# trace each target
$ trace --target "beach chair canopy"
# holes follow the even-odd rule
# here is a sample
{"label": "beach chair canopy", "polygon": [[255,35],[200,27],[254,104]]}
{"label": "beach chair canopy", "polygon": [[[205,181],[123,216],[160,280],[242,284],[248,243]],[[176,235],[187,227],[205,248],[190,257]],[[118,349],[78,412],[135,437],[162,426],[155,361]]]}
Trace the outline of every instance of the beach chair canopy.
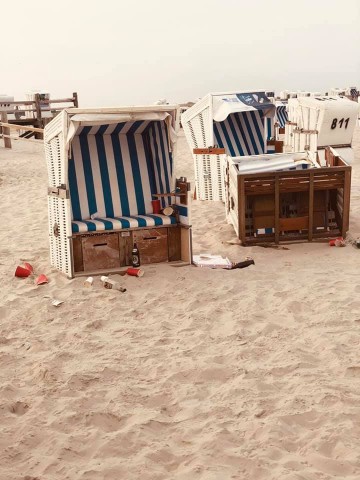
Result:
{"label": "beach chair canopy", "polygon": [[225,149],[227,154],[233,156],[254,155],[266,153],[266,136],[265,119],[275,117],[275,106],[266,95],[264,90],[238,93],[210,93],[182,115],[182,123],[190,148],[201,148],[216,145]]}
{"label": "beach chair canopy", "polygon": [[275,105],[276,107],[275,121],[277,122],[280,128],[285,128],[285,125],[288,120],[287,103],[288,102],[276,101]]}

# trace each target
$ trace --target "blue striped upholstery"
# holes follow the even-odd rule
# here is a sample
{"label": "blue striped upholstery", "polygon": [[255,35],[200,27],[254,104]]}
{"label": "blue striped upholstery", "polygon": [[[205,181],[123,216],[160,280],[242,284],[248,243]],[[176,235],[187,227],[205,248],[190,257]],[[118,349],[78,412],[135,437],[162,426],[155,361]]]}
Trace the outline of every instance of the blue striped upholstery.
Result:
{"label": "blue striped upholstery", "polygon": [[158,214],[149,214],[147,215],[126,217],[106,218],[95,218],[90,220],[76,221],[72,221],[72,233],[82,233],[94,231],[117,230],[132,228],[147,227],[176,224],[176,218]]}
{"label": "blue striped upholstery", "polygon": [[[164,121],[137,121],[108,125],[81,127],[72,141],[72,154],[69,164],[69,183],[72,211],[73,231],[85,231],[128,228],[128,220],[121,217],[130,217],[135,220],[130,223],[143,223],[142,219],[135,217],[152,213],[152,195],[156,193],[167,193],[171,191],[172,179],[172,155],[169,149],[167,129]],[[169,204],[170,197],[165,197],[161,199],[162,208]],[[102,219],[95,222],[91,218]],[[109,223],[108,219],[118,219]],[[149,224],[153,221],[149,216]],[[107,227],[103,228],[104,223]]]}
{"label": "blue striped upholstery", "polygon": [[269,140],[275,138],[275,130],[274,117],[268,117],[264,120],[266,121],[267,133],[267,140]]}
{"label": "blue striped upholstery", "polygon": [[286,109],[286,105],[277,105],[276,110],[276,120],[279,124],[280,128],[285,128],[285,125],[288,120],[288,114]]}
{"label": "blue striped upholstery", "polygon": [[264,134],[264,120],[263,113],[258,110],[244,112],[232,113],[222,122],[214,122],[214,132],[216,144],[220,147],[225,149],[227,154],[234,157],[239,156],[257,155],[265,153]]}

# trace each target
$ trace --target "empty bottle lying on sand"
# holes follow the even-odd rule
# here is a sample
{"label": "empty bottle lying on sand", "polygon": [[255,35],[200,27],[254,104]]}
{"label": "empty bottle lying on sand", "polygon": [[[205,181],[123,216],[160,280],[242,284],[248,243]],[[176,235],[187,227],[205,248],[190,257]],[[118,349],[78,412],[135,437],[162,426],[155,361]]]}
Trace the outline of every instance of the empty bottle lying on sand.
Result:
{"label": "empty bottle lying on sand", "polygon": [[117,290],[121,292],[126,292],[126,288],[122,287],[119,283],[113,280],[112,280],[105,276],[101,276],[101,278],[100,278],[103,283],[104,287],[108,289],[112,289]]}

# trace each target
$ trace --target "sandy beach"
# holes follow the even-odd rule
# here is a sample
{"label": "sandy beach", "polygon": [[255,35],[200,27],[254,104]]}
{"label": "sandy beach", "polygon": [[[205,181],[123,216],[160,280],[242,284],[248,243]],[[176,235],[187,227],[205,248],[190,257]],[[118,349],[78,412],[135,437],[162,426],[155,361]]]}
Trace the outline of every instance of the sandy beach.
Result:
{"label": "sandy beach", "polygon": [[[0,198],[2,226],[0,233],[0,480],[231,480],[297,480],[360,479],[360,405],[360,284],[359,269],[360,251],[352,247],[330,248],[327,243],[299,244],[280,250],[236,246],[234,229],[226,223],[223,203],[193,201],[193,251],[225,255],[235,262],[252,255],[256,265],[239,271],[213,270],[191,266],[176,268],[166,264],[146,266],[143,278],[113,276],[128,289],[124,294],[102,288],[98,277],[91,289],[83,288],[84,277],[69,280],[50,267],[47,226],[47,174],[42,144],[16,142],[11,151],[0,146]],[[350,234],[360,237],[360,128],[353,143],[357,154],[353,165]],[[193,161],[182,131],[178,144],[177,173],[193,181]],[[24,260],[30,262],[38,273],[46,273],[50,284],[36,287],[31,279],[14,278],[15,267]],[[53,298],[65,302],[56,308],[52,304]]]}

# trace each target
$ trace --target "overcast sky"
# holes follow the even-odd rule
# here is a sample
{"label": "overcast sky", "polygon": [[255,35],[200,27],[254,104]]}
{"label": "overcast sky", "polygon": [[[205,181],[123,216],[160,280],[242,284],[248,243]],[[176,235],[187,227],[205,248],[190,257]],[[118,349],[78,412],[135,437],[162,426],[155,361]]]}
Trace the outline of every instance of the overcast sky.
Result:
{"label": "overcast sky", "polygon": [[116,106],[134,104],[152,103],[161,98],[176,102],[192,100],[209,92],[251,89],[325,91],[331,87],[360,86],[360,0],[178,0],[73,0],[12,0],[1,2],[1,16],[0,29],[2,41],[0,75],[0,94],[10,94],[23,101],[25,93],[37,88],[50,93],[52,97],[67,96],[74,91],[78,91],[80,106]]}

